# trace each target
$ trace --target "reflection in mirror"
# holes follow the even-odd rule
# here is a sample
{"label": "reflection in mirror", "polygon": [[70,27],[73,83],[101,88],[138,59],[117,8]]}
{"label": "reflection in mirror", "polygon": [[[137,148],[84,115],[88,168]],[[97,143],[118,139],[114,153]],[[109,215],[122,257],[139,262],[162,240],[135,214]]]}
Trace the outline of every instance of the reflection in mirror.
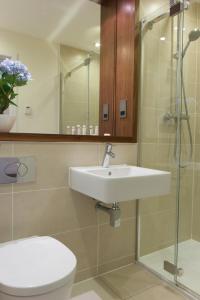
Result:
{"label": "reflection in mirror", "polygon": [[[3,115],[10,115],[16,119],[10,132],[30,133],[69,134],[98,134],[99,114],[99,85],[100,27],[100,15],[101,7],[96,3],[86,0],[9,0],[5,1],[0,0],[1,7],[0,16],[0,62],[7,58],[20,61],[26,65],[32,76],[32,80],[27,85],[16,87],[15,91],[18,95],[12,100],[18,106],[10,105],[8,109],[4,111]],[[0,113],[0,133],[2,122]]]}

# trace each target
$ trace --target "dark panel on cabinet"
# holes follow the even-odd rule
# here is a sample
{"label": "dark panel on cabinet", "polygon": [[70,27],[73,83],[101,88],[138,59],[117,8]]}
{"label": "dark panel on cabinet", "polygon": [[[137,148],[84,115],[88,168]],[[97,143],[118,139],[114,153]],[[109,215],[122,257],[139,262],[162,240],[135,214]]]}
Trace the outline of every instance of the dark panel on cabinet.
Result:
{"label": "dark panel on cabinet", "polygon": [[[101,40],[100,75],[100,117],[99,115],[100,123],[100,135],[108,134],[115,135],[115,88],[116,59],[116,0],[104,0],[101,6]],[[109,113],[107,117],[103,116],[106,105],[108,106]]]}

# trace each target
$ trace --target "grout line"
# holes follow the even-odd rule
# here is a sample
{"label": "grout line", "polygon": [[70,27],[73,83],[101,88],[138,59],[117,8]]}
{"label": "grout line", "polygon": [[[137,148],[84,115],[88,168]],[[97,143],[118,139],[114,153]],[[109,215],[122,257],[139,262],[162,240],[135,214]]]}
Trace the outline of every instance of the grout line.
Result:
{"label": "grout line", "polygon": [[8,195],[12,195],[12,186],[10,192],[6,192],[0,193],[0,196]]}
{"label": "grout line", "polygon": [[162,210],[156,212],[152,212],[143,214],[141,212],[140,216],[143,217],[150,216],[153,215],[151,216],[155,215],[159,215],[171,212],[171,213],[175,213],[176,211],[175,207],[174,209],[170,209]]}
{"label": "grout line", "polygon": [[67,186],[60,186],[62,187],[57,187],[47,188],[35,189],[25,190],[15,191],[13,188],[13,193],[16,194],[23,193],[38,192],[43,191],[47,191],[60,190],[69,189],[69,187]]}
{"label": "grout line", "polygon": [[71,230],[61,231],[63,232],[58,232],[50,234],[52,236],[62,235],[74,232],[76,232],[89,229],[96,228],[97,228],[98,225],[96,224],[97,225],[85,226],[87,227],[76,228]]}
{"label": "grout line", "polygon": [[[99,267],[101,267],[109,264],[112,263],[119,261],[126,258],[131,258],[131,257],[133,258],[133,262],[132,263],[128,263],[128,265],[134,264],[133,263],[135,262],[134,257],[135,257],[135,253],[131,253],[131,255],[126,256],[122,256],[112,260],[110,260],[107,262],[99,265]],[[127,265],[123,266],[115,268],[118,269],[125,267],[126,266],[127,266]],[[114,270],[109,270],[111,271],[104,272],[107,273],[111,272]]]}
{"label": "grout line", "polygon": [[[136,220],[136,216],[133,217],[121,218],[121,223],[131,221]],[[100,223],[99,226],[105,226],[111,224],[108,222],[103,222],[105,223]]]}
{"label": "grout line", "polygon": [[[63,235],[68,233],[80,231],[94,228],[97,228],[97,233],[98,235],[98,230],[99,230],[101,226],[109,225],[109,223],[99,224],[98,223],[93,225],[82,227],[76,228],[69,230],[59,232],[51,233],[50,235],[52,236]],[[122,218],[121,223],[126,222],[131,220],[131,221],[136,219],[136,217],[133,218],[123,219]],[[126,256],[122,257],[119,258],[121,258],[128,257]],[[111,262],[116,260],[110,260],[112,261],[108,261]]]}
{"label": "grout line", "polygon": [[[92,265],[94,266],[91,266],[87,268],[77,270],[77,274],[83,272],[91,270],[93,268],[97,268],[97,265]],[[93,278],[92,276],[91,278]]]}
{"label": "grout line", "polygon": [[[107,274],[112,272],[118,270],[122,269],[128,266],[130,266],[136,262],[133,259],[133,262],[127,264],[113,269],[112,270],[101,273],[101,275]],[[104,266],[109,264],[110,263],[120,261],[121,259],[133,257],[134,258],[134,252],[132,257],[132,255],[130,256],[123,256],[113,260],[107,262],[107,263],[99,265],[100,266]],[[80,269],[77,271],[77,273],[87,271],[93,269],[91,268],[96,268],[99,266],[97,265],[93,265],[88,268]],[[91,279],[95,277],[90,277],[92,278],[88,278]],[[96,275],[98,277],[99,275],[100,274]]]}

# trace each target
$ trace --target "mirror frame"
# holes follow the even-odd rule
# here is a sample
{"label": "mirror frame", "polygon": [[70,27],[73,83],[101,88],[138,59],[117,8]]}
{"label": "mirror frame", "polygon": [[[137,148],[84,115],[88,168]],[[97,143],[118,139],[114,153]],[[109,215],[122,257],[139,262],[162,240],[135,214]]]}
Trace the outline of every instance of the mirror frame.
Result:
{"label": "mirror frame", "polygon": [[[135,112],[136,117],[133,121],[135,122],[129,125],[135,127],[134,130],[133,136],[104,136],[100,135],[96,136],[92,135],[75,135],[53,134],[29,133],[0,133],[0,141],[5,142],[18,142],[16,141],[23,142],[96,142],[94,143],[102,142],[107,143],[105,142],[120,143],[137,143],[137,123],[138,107],[137,103],[139,92],[139,84],[140,62],[140,35],[139,12],[139,4],[140,0],[133,0],[135,5],[134,9],[133,14],[135,14],[135,35],[133,39],[134,41],[134,80],[133,85],[134,93],[133,105]],[[108,3],[106,2],[110,0],[89,0],[95,2],[99,4]],[[126,5],[126,0],[115,0],[115,2],[120,1]],[[117,49],[117,44],[116,46],[115,52]],[[117,120],[112,120],[115,122]],[[117,16],[117,10],[116,13]]]}
{"label": "mirror frame", "polygon": [[136,143],[138,138],[134,137],[125,137],[105,136],[101,136],[79,135],[70,135],[50,134],[46,134],[14,133],[0,133],[0,141],[13,141],[34,142],[100,142],[127,143]]}

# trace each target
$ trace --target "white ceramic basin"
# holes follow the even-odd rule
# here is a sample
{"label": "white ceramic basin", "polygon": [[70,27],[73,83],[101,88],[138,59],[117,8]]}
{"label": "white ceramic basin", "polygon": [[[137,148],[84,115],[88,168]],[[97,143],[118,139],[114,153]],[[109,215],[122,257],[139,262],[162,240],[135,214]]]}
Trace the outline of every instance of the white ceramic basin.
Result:
{"label": "white ceramic basin", "polygon": [[137,167],[133,166],[121,165],[119,166],[112,166],[108,168],[98,167],[71,167],[70,169],[69,184],[72,189],[89,196],[97,200],[107,203],[119,202],[150,197],[155,196],[165,195],[170,193],[170,184],[171,174],[168,172]]}

